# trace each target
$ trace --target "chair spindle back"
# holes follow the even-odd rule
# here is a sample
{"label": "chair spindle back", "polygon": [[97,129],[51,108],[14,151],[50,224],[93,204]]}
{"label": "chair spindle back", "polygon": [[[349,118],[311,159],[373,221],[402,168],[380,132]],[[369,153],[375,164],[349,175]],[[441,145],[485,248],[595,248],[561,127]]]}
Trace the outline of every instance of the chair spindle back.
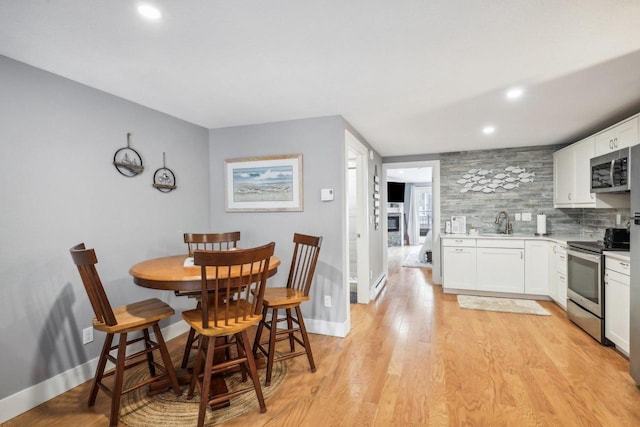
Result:
{"label": "chair spindle back", "polygon": [[322,241],[322,237],[317,237],[295,233],[293,240],[295,244],[287,285],[287,287],[298,290],[303,292],[305,296],[308,296],[319,254]]}
{"label": "chair spindle back", "polygon": [[98,261],[94,249],[86,249],[84,243],[81,243],[69,249],[74,263],[77,267],[97,320],[109,326],[115,326],[117,322],[110,303],[95,267]]}
{"label": "chair spindle back", "polygon": [[[201,267],[201,290],[202,320],[204,328],[219,327],[219,322],[223,322],[222,326],[228,326],[241,323],[251,317],[260,314],[268,274],[269,260],[274,253],[275,243],[272,242],[264,246],[248,249],[240,249],[232,251],[205,251],[195,250],[194,255],[194,264]],[[213,319],[214,325],[209,325],[209,319]]]}
{"label": "chair spindle back", "polygon": [[184,242],[187,243],[190,258],[191,258],[196,250],[229,250],[237,248],[237,243],[240,239],[240,231],[235,232],[217,233],[207,233],[203,234],[193,233],[184,233]]}

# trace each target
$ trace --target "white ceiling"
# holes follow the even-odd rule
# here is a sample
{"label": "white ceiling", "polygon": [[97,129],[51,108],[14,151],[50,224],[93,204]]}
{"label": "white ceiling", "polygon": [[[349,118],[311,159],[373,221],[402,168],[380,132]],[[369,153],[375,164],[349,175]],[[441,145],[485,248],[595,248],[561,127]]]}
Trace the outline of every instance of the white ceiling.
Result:
{"label": "white ceiling", "polygon": [[[488,148],[552,144],[572,141],[640,110],[640,0],[394,0],[326,0],[313,2],[296,0],[149,0],[164,13],[160,22],[144,22],[134,10],[138,2],[121,0],[0,0],[0,50],[1,54],[200,125],[215,128],[338,114],[348,120],[383,157]],[[517,102],[507,102],[503,92],[514,84],[526,87],[525,96]],[[480,132],[486,124],[496,125],[496,133],[487,137]]]}

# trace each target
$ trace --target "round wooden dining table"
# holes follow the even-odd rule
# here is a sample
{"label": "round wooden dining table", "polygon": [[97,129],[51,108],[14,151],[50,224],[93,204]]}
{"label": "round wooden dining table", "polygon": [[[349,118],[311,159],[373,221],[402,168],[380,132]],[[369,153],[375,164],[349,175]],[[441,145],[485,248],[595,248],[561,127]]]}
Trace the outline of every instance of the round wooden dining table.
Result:
{"label": "round wooden dining table", "polygon": [[[140,286],[160,290],[167,290],[183,292],[201,291],[201,266],[185,266],[185,261],[189,255],[184,254],[151,259],[140,262],[134,265],[130,268],[129,272],[133,277],[134,283]],[[272,256],[269,263],[269,276],[274,275],[281,262],[278,257]],[[231,271],[231,276],[240,278],[241,270],[239,266],[234,266]],[[208,267],[207,274],[208,279],[214,279],[215,270]],[[250,270],[246,268],[241,271],[247,271]]]}
{"label": "round wooden dining table", "polygon": [[[193,293],[201,291],[201,266],[185,265],[185,261],[189,255],[184,254],[151,259],[137,263],[131,267],[129,271],[135,283],[140,286],[153,289],[175,291],[177,295]],[[213,380],[212,389],[213,394],[223,394],[228,391],[222,375],[215,375]],[[250,268],[240,268],[240,266],[233,266],[230,273],[232,278],[238,277],[238,285],[242,284],[241,272],[250,272]],[[274,275],[281,262],[277,256],[271,256],[269,264],[268,276]],[[191,372],[177,367],[176,372],[181,383],[189,383],[191,378]],[[155,394],[164,391],[169,385],[159,382],[150,388],[150,394]],[[215,268],[207,267],[207,276],[208,280],[215,279]],[[213,406],[214,409],[229,406],[229,400]],[[224,358],[224,351],[217,356]],[[257,360],[259,366],[264,365]]]}

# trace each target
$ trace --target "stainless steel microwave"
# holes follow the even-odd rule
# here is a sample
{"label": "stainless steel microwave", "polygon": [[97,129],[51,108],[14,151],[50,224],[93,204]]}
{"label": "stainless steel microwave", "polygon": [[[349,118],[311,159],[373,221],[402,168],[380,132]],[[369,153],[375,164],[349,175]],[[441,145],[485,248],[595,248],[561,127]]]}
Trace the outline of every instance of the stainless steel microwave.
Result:
{"label": "stainless steel microwave", "polygon": [[625,192],[630,190],[630,148],[623,149],[592,158],[590,161],[591,177],[591,193],[614,192]]}

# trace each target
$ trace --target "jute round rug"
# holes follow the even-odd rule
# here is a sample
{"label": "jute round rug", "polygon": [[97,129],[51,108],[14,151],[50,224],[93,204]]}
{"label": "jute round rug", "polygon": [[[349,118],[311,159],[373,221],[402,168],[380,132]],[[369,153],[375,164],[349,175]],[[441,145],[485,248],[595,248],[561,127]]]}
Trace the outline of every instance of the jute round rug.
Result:
{"label": "jute round rug", "polygon": [[[200,395],[197,391],[192,399],[187,399],[187,386],[182,386],[183,392],[181,396],[177,396],[171,391],[148,397],[148,387],[143,387],[122,396],[120,411],[120,422],[125,425],[133,427],[192,426],[197,424]],[[231,399],[229,407],[215,410],[207,409],[205,425],[210,426],[216,425],[248,412],[259,412],[259,405],[254,391],[249,391]],[[263,393],[265,400],[275,392],[284,381],[287,374],[287,366],[285,361],[274,362],[271,384],[268,388],[264,386],[266,367],[258,370]],[[125,381],[125,387],[149,375],[145,363],[128,375]],[[229,374],[225,379],[229,390],[235,390],[246,387],[248,383],[242,383],[241,373]],[[173,365],[178,366],[181,361],[180,357],[176,357]],[[250,377],[246,381],[251,382]]]}

